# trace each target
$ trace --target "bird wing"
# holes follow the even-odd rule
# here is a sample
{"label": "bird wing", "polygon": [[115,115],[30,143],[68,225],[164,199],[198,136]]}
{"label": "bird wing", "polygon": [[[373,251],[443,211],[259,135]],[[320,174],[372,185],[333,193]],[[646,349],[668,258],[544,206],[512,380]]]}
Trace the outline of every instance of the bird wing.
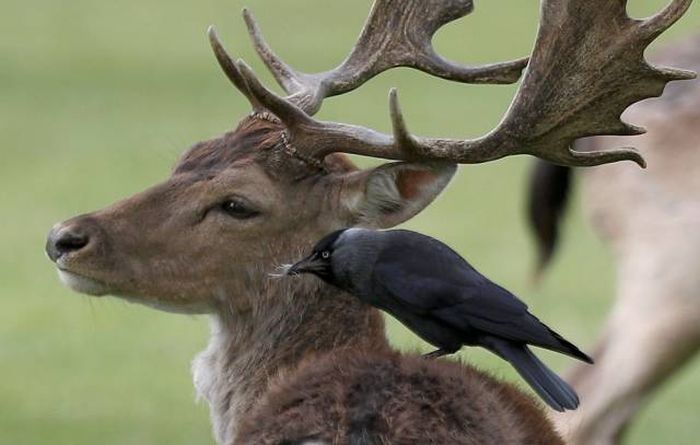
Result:
{"label": "bird wing", "polygon": [[428,241],[411,238],[402,243],[394,243],[383,251],[373,270],[373,283],[377,286],[376,293],[389,298],[384,305],[389,309],[400,308],[421,316],[430,318],[469,335],[477,333],[489,334],[516,341],[548,345],[553,343],[550,331],[528,312],[528,307],[507,290],[490,281],[469,265],[463,258],[443,244],[428,237]]}
{"label": "bird wing", "polygon": [[[371,282],[377,287],[375,294],[388,297],[390,301],[418,314],[427,315],[431,311],[447,306],[452,306],[464,301],[462,291],[476,286],[485,279],[460,256],[442,243],[424,236],[403,236],[385,246],[374,265]],[[398,230],[396,235],[404,235]]]}
{"label": "bird wing", "polygon": [[429,276],[417,276],[396,268],[383,264],[376,267],[374,271],[374,282],[378,288],[375,293],[388,297],[388,307],[397,306],[410,311],[418,315],[429,316],[441,308],[454,306],[460,304],[461,296],[457,287],[451,284]]}
{"label": "bird wing", "polygon": [[514,341],[540,345],[549,345],[553,346],[557,344],[552,337],[551,331],[527,310],[527,305],[515,297],[511,293],[497,285],[491,283],[487,286],[481,286],[473,291],[464,301],[455,305],[436,308],[431,312],[432,316],[457,329],[471,328],[486,334]]}

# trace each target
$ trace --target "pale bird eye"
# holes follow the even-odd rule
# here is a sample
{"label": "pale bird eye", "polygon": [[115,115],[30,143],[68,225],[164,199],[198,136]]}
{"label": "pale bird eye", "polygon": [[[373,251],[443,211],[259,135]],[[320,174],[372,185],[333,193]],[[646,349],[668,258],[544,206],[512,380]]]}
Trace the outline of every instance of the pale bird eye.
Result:
{"label": "pale bird eye", "polygon": [[330,252],[328,251],[324,251],[321,253],[321,257],[324,259],[328,259],[330,256]]}

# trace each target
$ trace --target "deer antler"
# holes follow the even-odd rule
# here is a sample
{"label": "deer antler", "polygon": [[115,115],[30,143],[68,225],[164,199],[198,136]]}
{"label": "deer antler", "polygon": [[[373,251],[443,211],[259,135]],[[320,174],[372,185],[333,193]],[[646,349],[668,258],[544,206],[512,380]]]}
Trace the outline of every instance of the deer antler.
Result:
{"label": "deer antler", "polygon": [[[395,66],[408,64],[452,80],[475,79],[498,81],[509,78],[518,62],[470,69],[453,65],[446,72],[434,70],[438,60],[429,45],[430,38],[441,24],[471,11],[471,1],[425,1],[431,6],[423,11],[418,0],[377,0],[358,43],[348,59],[335,70],[315,75],[299,74],[278,60],[260,39],[255,24],[248,19],[262,57],[291,96],[284,99],[265,88],[243,61],[234,64],[226,54],[225,70],[235,67],[236,76],[244,80],[246,94],[281,119],[287,127],[290,140],[309,155],[321,158],[332,152],[344,152],[391,159],[443,160],[461,163],[479,163],[517,154],[530,154],[556,163],[573,166],[590,166],[630,159],[645,167],[645,161],[636,150],[629,148],[591,152],[574,152],[570,146],[576,138],[597,135],[630,135],[643,133],[644,129],[621,122],[620,115],[630,105],[643,99],[660,95],[668,81],[694,78],[694,74],[687,71],[653,67],[644,60],[644,50],[654,39],[683,15],[693,0],[675,0],[660,13],[646,20],[631,19],[626,12],[626,0],[542,0],[540,27],[533,52],[523,81],[508,111],[497,128],[481,138],[468,140],[417,137],[408,133],[394,89],[389,96],[394,135],[387,135],[359,126],[314,120],[309,114],[317,110],[323,97],[351,90],[382,70]],[[434,56],[429,69],[416,61],[427,54]],[[387,36],[380,29],[396,30],[400,37]],[[396,21],[380,27],[380,19]],[[393,45],[381,42],[401,42],[393,52]],[[424,42],[423,46],[412,46],[406,42]],[[396,28],[392,23],[401,23],[404,27]]]}
{"label": "deer antler", "polygon": [[311,116],[317,112],[324,98],[350,92],[383,71],[400,66],[411,67],[444,79],[467,83],[512,83],[517,81],[527,63],[527,59],[476,67],[458,65],[444,59],[435,52],[432,45],[432,39],[437,30],[446,24],[473,12],[473,0],[376,0],[356,45],[343,63],[334,69],[323,73],[309,74],[297,72],[275,55],[263,38],[260,29],[250,13],[244,9],[244,17],[256,50],[283,89],[290,95],[288,99]]}

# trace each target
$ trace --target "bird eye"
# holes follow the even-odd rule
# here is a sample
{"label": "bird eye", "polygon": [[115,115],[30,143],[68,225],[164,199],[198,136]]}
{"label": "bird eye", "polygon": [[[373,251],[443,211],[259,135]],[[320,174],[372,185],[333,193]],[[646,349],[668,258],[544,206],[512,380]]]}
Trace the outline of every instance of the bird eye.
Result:
{"label": "bird eye", "polygon": [[240,200],[236,199],[229,199],[220,204],[220,209],[230,216],[239,219],[248,219],[259,215],[259,212],[248,207],[245,203]]}
{"label": "bird eye", "polygon": [[327,259],[330,258],[331,254],[330,252],[326,250],[321,252],[321,256],[323,259]]}

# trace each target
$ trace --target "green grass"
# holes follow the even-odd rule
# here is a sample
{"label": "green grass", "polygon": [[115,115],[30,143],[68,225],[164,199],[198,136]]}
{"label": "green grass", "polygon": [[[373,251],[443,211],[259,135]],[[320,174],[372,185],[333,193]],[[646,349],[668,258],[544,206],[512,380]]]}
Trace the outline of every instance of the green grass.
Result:
{"label": "green grass", "polygon": [[[91,300],[62,288],[43,252],[44,236],[54,222],[100,207],[142,189],[165,177],[180,152],[192,143],[227,130],[248,111],[245,101],[228,85],[214,61],[203,33],[209,23],[216,24],[228,47],[263,71],[249,47],[239,15],[243,0],[170,2],[124,0],[119,2],[3,0],[0,18],[0,251],[0,444],[212,444],[206,407],[196,404],[187,364],[207,340],[206,319],[165,314],[111,299]],[[592,342],[613,296],[612,262],[573,204],[563,249],[543,286],[535,291],[527,285],[533,250],[521,216],[528,159],[516,158],[485,165],[463,167],[446,194],[407,226],[437,236],[454,246],[491,277],[523,296],[537,313],[584,346]],[[411,129],[425,135],[476,136],[495,125],[514,91],[513,87],[479,87],[447,84],[404,69],[378,77],[353,95],[329,101],[320,116],[388,129],[386,93],[390,86],[399,86]],[[273,46],[288,60],[304,70],[328,69],[344,57],[365,16],[369,1],[294,0],[290,1],[255,0],[249,2]],[[473,62],[493,61],[526,55],[536,30],[537,4],[515,0],[507,2],[479,2],[476,15],[446,28],[437,38],[437,48],[448,57]],[[695,363],[673,379],[650,404],[632,430],[630,444],[656,444],[671,436],[675,445],[696,443],[700,369]],[[514,377],[508,368],[481,353],[470,351],[467,358],[503,376]],[[668,36],[683,36],[700,25],[700,9],[696,6]],[[390,324],[391,339],[402,348],[424,347],[400,326]],[[654,10],[663,2],[653,0],[634,11],[641,16]],[[550,357],[560,370],[566,360]]]}

